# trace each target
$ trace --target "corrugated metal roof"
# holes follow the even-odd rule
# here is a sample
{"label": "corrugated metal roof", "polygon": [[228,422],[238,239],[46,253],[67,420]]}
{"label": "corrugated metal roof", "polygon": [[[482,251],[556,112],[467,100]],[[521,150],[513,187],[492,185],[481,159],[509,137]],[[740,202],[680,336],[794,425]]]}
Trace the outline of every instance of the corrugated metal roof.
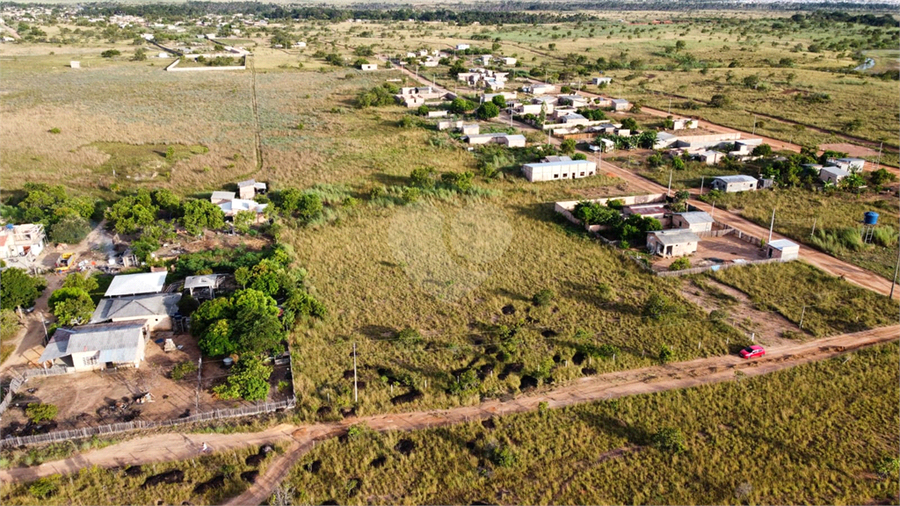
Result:
{"label": "corrugated metal roof", "polygon": [[242,181],[238,183],[237,184],[238,188],[242,188],[247,186],[251,186],[255,185],[256,181],[253,179],[249,179],[251,180]]}
{"label": "corrugated metal roof", "polygon": [[[137,359],[138,348],[144,338],[143,327],[147,324],[146,320],[125,322],[97,324],[90,324],[78,327],[57,330],[41,357],[41,362],[53,360],[76,353],[89,352],[100,352],[100,362],[127,362]],[[103,355],[109,359],[103,360]]]}
{"label": "corrugated metal roof", "polygon": [[51,338],[39,359],[40,364],[41,363],[54,360],[69,355],[66,351],[68,345],[68,341],[71,334],[65,329],[58,329]]}
{"label": "corrugated metal roof", "polygon": [[119,275],[114,277],[104,296],[108,297],[128,295],[135,295],[151,293],[158,293],[162,291],[165,284],[165,279],[168,272],[151,272],[149,273],[144,273],[125,275]]}
{"label": "corrugated metal roof", "polygon": [[686,222],[692,225],[696,224],[709,223],[715,222],[712,216],[705,212],[701,211],[690,212],[678,213]]}
{"label": "corrugated metal roof", "polygon": [[789,240],[785,239],[772,240],[768,245],[773,248],[778,250],[782,250],[786,248],[792,248],[796,247],[799,248],[799,245]]}
{"label": "corrugated metal roof", "polygon": [[719,176],[714,179],[719,180],[729,183],[750,182],[757,182],[756,178],[746,175],[730,175],[726,176]]}
{"label": "corrugated metal roof", "polygon": [[693,242],[698,242],[701,240],[697,235],[690,231],[685,229],[673,229],[669,230],[648,232],[653,235],[664,245],[670,245],[683,244]]}
{"label": "corrugated metal roof", "polygon": [[215,274],[210,275],[190,276],[186,277],[184,284],[184,289],[203,288],[215,288],[221,275]]}
{"label": "corrugated metal roof", "polygon": [[133,297],[105,298],[100,301],[91,319],[91,323],[99,323],[113,319],[126,318],[148,318],[175,314],[177,310],[177,305],[182,297],[180,293],[169,293],[165,294],[155,294]]}

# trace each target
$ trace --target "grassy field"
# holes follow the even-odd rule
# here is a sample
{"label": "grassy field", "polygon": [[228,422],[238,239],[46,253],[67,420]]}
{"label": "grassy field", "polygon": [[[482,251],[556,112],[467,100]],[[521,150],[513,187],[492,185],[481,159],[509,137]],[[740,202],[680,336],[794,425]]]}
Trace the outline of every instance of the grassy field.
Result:
{"label": "grassy field", "polygon": [[816,336],[822,336],[859,331],[864,329],[897,323],[898,309],[895,303],[883,296],[848,283],[827,274],[803,262],[791,262],[784,264],[766,264],[737,269],[727,269],[714,274],[716,279],[747,293],[753,303],[761,310],[774,310],[796,324],[803,318],[802,328]]}
{"label": "grassy field", "polygon": [[885,199],[878,195],[864,194],[859,196],[842,192],[826,194],[795,188],[777,190],[726,194],[716,202],[716,206],[738,212],[742,216],[762,226],[769,226],[773,207],[776,213],[774,230],[806,245],[819,248],[841,259],[877,273],[889,279],[893,276],[897,255],[896,238],[893,247],[887,247],[877,244],[861,244],[855,248],[838,243],[815,241],[812,237],[814,223],[818,233],[848,229],[860,229],[864,211],[875,211],[880,214],[879,227],[894,232],[887,234],[896,237],[898,215],[895,198]]}
{"label": "grassy field", "polygon": [[[862,504],[897,500],[898,477],[896,470],[883,477],[876,473],[883,458],[897,459],[899,401],[895,383],[899,346],[890,344],[760,377],[721,384],[494,419],[492,429],[476,423],[410,433],[362,433],[343,442],[334,439],[316,447],[292,473],[289,484],[297,502],[314,504],[330,500],[343,504],[471,504],[475,502],[506,504],[793,504],[801,503]],[[685,452],[673,455],[651,445],[655,434],[662,428],[675,428],[683,433]],[[414,449],[406,456],[395,448],[403,440],[411,441]]]}
{"label": "grassy field", "polygon": [[[193,504],[220,504],[224,499],[238,495],[250,485],[241,475],[245,473],[257,471],[262,474],[272,456],[262,460],[259,464],[247,463],[247,458],[258,453],[259,449],[253,446],[239,451],[201,456],[190,460],[115,469],[86,468],[71,476],[65,477],[54,475],[40,481],[53,492],[42,496],[32,490],[34,483],[18,484],[4,484],[0,490],[0,496],[5,504],[32,505],[47,505],[152,504],[182,504],[186,502]],[[184,475],[181,482],[143,486],[150,476],[179,470]],[[205,483],[211,483],[206,489],[198,488]],[[283,452],[282,448],[275,448],[275,453]]]}

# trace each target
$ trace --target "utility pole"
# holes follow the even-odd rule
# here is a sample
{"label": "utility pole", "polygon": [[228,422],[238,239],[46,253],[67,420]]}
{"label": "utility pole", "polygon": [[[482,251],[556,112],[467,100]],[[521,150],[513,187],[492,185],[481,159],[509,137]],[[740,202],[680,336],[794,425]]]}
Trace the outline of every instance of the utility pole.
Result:
{"label": "utility pole", "polygon": [[673,173],[673,169],[670,169],[670,175],[667,190],[667,192],[666,196],[669,197],[670,195],[672,181]]}
{"label": "utility pole", "polygon": [[805,304],[802,308],[800,321],[799,324],[799,329],[803,330],[802,329],[803,321],[805,313],[805,307],[807,307]]}
{"label": "utility pole", "polygon": [[705,180],[705,176],[701,176],[701,185],[699,193],[701,196],[703,193],[704,184]]}
{"label": "utility pole", "polygon": [[199,398],[200,392],[202,388],[202,356],[198,358],[198,385],[197,390],[195,396],[195,408],[199,413]]}
{"label": "utility pole", "polygon": [[815,232],[817,221],[817,217],[815,217],[814,220],[814,224],[813,224],[811,233],[810,237],[813,237]]}
{"label": "utility pole", "polygon": [[877,160],[877,166],[880,166],[881,156],[882,158],[883,141],[881,141],[879,149],[879,152]]}
{"label": "utility pole", "polygon": [[770,226],[768,239],[767,244],[771,243],[772,239],[774,223],[775,215],[775,209],[773,208],[772,216]]}
{"label": "utility pole", "polygon": [[710,215],[712,216],[710,217],[714,219],[715,203],[715,201],[713,201]]}
{"label": "utility pole", "polygon": [[354,381],[354,402],[357,403],[358,401],[358,395],[357,372],[357,361],[356,344],[354,341],[353,346],[353,359]]}
{"label": "utility pole", "polygon": [[757,119],[757,117],[754,113],[754,120],[753,125],[752,134],[755,135],[755,131]]}

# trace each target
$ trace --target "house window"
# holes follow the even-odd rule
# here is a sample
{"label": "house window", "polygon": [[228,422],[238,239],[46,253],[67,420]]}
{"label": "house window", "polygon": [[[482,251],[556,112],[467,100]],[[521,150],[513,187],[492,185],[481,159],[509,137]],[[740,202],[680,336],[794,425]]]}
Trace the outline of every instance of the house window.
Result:
{"label": "house window", "polygon": [[580,175],[582,177],[584,177],[585,173],[583,172],[581,172]]}
{"label": "house window", "polygon": [[559,178],[559,174],[554,174],[553,177],[555,178]]}
{"label": "house window", "polygon": [[563,178],[567,178],[567,174],[563,174],[562,178],[563,176]]}
{"label": "house window", "polygon": [[590,176],[594,175],[594,173],[592,170],[590,173],[589,171],[589,175],[592,175]]}
{"label": "house window", "polygon": [[96,365],[97,363],[97,356],[93,356],[89,357],[85,357],[83,358],[83,362],[85,366]]}

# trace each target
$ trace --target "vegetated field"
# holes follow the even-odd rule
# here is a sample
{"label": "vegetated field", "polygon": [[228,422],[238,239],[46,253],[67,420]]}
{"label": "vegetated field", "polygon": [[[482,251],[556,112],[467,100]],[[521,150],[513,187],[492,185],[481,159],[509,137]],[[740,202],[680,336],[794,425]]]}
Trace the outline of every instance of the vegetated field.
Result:
{"label": "vegetated field", "polygon": [[[897,257],[897,227],[898,215],[895,196],[886,196],[867,194],[856,195],[838,191],[828,193],[814,192],[799,188],[725,194],[715,205],[728,209],[766,228],[770,223],[773,208],[776,211],[774,230],[811,247],[816,247],[840,259],[877,273],[889,279],[893,276]],[[865,211],[877,211],[880,215],[878,228],[886,238],[892,237],[892,247],[886,247],[876,243],[862,244],[859,232],[856,240],[846,241],[832,236],[839,236],[842,229],[862,230],[862,220]],[[815,236],[811,238],[814,223],[817,231]],[[827,232],[830,239],[820,237]]]}
{"label": "vegetated field", "polygon": [[[259,454],[259,447],[249,447],[238,451],[198,456],[189,460],[110,469],[94,467],[86,468],[71,476],[52,475],[37,482],[51,491],[42,496],[33,491],[35,483],[3,484],[0,488],[0,496],[5,504],[29,505],[102,504],[106,505],[125,504],[155,504],[160,501],[165,504],[220,504],[225,499],[238,495],[249,487],[249,472],[258,475],[264,472],[272,456],[284,450],[278,446],[268,456],[254,457]],[[173,481],[154,484],[148,478],[173,472]]]}
{"label": "vegetated field", "polygon": [[[866,349],[844,357],[806,365],[750,379],[552,410],[495,418],[489,421],[414,432],[376,433],[364,430],[342,442],[334,439],[315,447],[292,472],[289,483],[297,502],[316,504],[331,500],[343,504],[471,504],[475,502],[511,504],[795,504],[799,503],[858,504],[897,500],[898,477],[895,470],[882,477],[876,473],[883,459],[897,459],[899,401],[895,383],[899,347],[895,343]],[[663,428],[675,428],[683,433],[685,452],[672,455],[653,446],[654,435]],[[412,448],[406,455],[397,450]]]}

